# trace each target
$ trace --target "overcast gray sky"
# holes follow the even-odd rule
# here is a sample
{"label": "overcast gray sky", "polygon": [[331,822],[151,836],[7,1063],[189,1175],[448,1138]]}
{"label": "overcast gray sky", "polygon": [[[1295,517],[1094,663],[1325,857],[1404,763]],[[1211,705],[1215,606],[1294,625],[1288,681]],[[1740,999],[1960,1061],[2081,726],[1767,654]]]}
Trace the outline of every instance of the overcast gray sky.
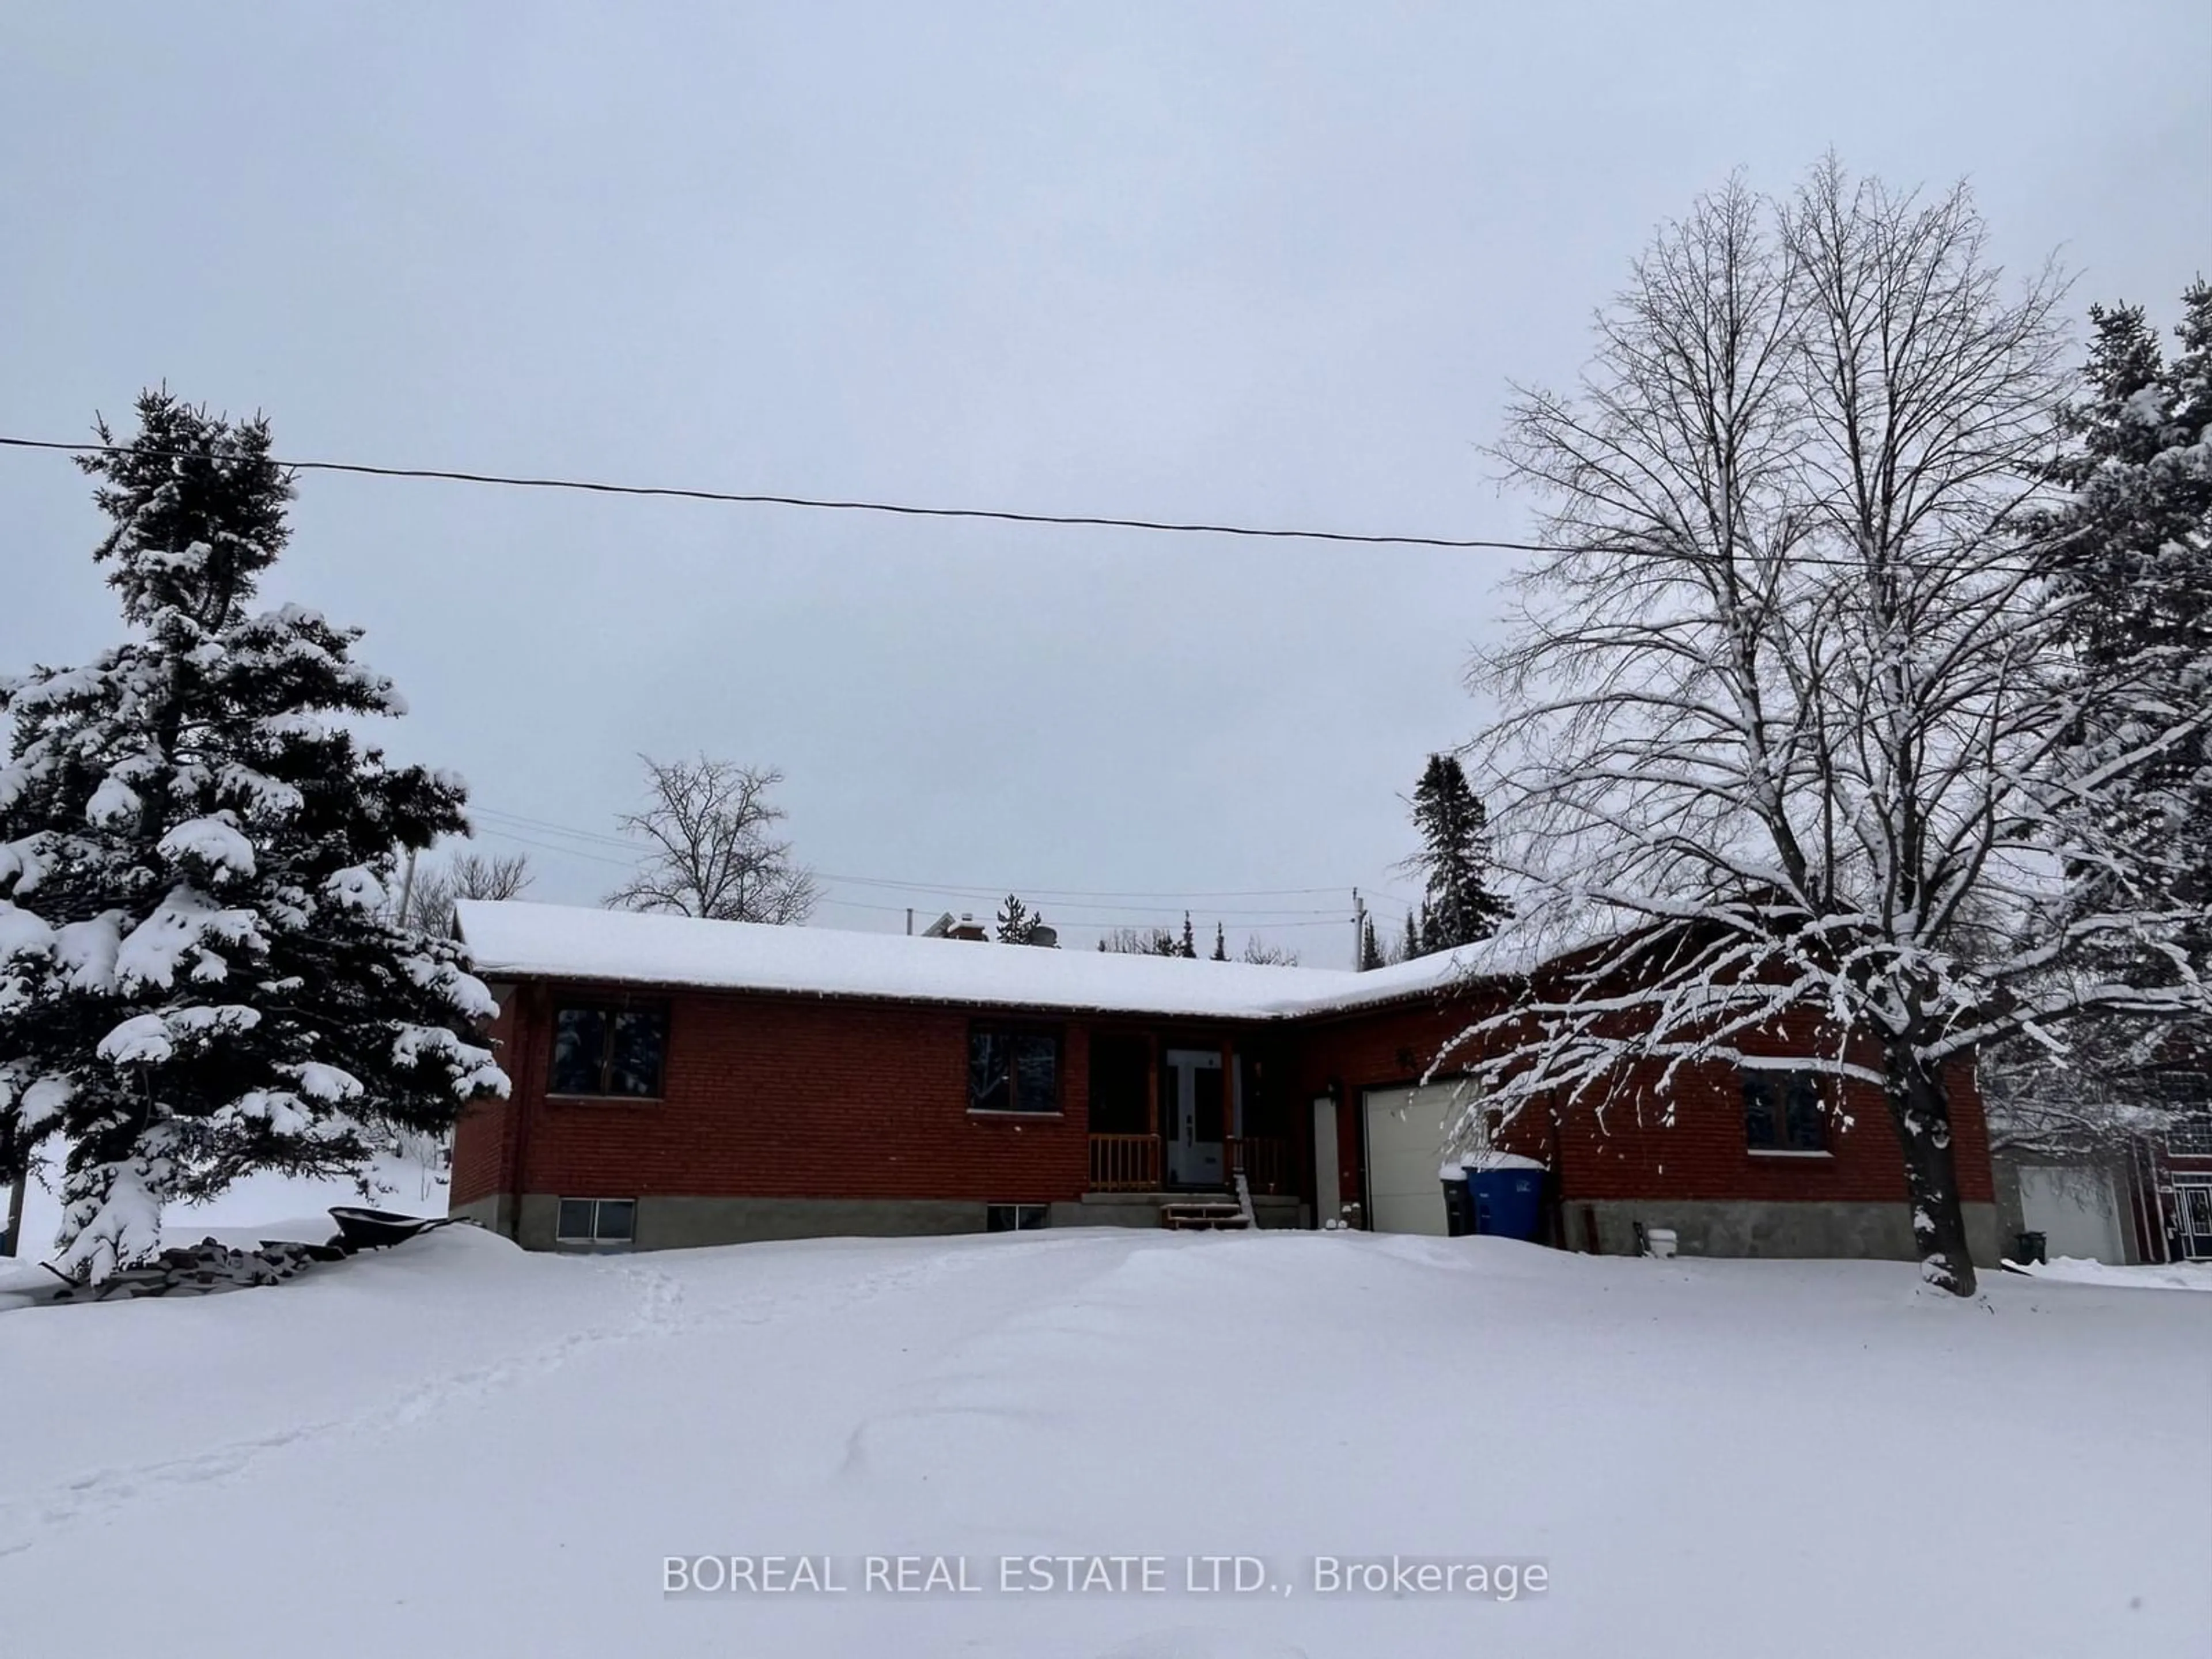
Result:
{"label": "overcast gray sky", "polygon": [[[1783,190],[1825,146],[1897,183],[1971,179],[2016,264],[2059,248],[2093,297],[2144,300],[2170,319],[2179,288],[2212,262],[2212,5],[120,5],[0,9],[0,431],[75,438],[164,377],[194,400],[272,416],[288,455],[1024,508],[1444,534],[1523,534],[1522,503],[1499,496],[1476,447],[1495,434],[1509,377],[1566,380],[1582,362],[1590,313],[1659,220],[1740,166]],[[369,629],[364,651],[414,707],[389,744],[465,774],[481,805],[600,835],[637,787],[635,752],[700,750],[787,769],[789,829],[830,881],[817,925],[891,928],[940,908],[988,908],[956,887],[1124,896],[1046,898],[1073,943],[1115,921],[1180,921],[1170,894],[1324,889],[1188,901],[1208,933],[1218,916],[1340,964],[1350,889],[1378,892],[1387,929],[1411,888],[1390,866],[1411,848],[1403,800],[1426,752],[1464,740],[1481,714],[1460,684],[1468,643],[1486,629],[1504,556],[1167,538],[550,495],[315,476],[306,478],[273,598],[298,599]],[[0,453],[0,671],[78,659],[116,632],[84,480],[58,458]],[[613,885],[615,849],[530,848],[541,897],[589,902]]]}

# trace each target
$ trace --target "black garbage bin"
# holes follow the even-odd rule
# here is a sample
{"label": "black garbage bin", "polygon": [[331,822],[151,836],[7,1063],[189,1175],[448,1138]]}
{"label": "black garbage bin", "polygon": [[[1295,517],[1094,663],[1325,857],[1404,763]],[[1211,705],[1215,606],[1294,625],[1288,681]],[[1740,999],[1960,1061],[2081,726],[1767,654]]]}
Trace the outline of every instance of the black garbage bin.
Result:
{"label": "black garbage bin", "polygon": [[1448,1237],[1455,1237],[1471,1235],[1475,1231],[1474,1218],[1468,1182],[1463,1172],[1455,1178],[1446,1178],[1442,1181],[1445,1206]]}
{"label": "black garbage bin", "polygon": [[2017,1236],[2014,1260],[2020,1263],[2047,1264],[2047,1240],[2045,1233],[2038,1231],[2024,1231]]}

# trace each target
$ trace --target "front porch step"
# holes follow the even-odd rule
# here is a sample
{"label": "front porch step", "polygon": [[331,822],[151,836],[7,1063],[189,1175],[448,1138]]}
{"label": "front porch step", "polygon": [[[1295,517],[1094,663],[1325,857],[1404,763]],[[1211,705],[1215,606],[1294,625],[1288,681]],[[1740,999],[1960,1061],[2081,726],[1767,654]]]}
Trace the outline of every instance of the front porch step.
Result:
{"label": "front porch step", "polygon": [[1234,1194],[1225,1187],[1182,1187],[1144,1189],[1105,1189],[1088,1191],[1083,1194],[1080,1202],[1097,1205],[1111,1205],[1133,1203],[1164,1204],[1170,1203],[1234,1203]]}
{"label": "front porch step", "polygon": [[1233,1200],[1176,1200],[1160,1206],[1161,1225],[1170,1230],[1246,1230],[1251,1223],[1240,1205]]}

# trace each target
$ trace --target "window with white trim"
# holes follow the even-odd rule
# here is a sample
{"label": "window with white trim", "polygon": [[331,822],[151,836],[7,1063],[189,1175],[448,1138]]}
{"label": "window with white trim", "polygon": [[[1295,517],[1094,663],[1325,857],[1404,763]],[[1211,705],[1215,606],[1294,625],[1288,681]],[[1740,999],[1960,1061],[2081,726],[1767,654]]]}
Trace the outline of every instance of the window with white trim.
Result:
{"label": "window with white trim", "polygon": [[971,1029],[969,1039],[969,1110],[975,1112],[1057,1113],[1060,1109],[1059,1088],[1060,1036],[1056,1030],[977,1025]]}
{"label": "window with white trim", "polygon": [[575,1002],[562,1004],[555,1011],[548,1092],[555,1097],[657,1099],[661,1096],[668,1025],[667,1008],[664,1003],[624,1004]]}
{"label": "window with white trim", "polygon": [[1745,1069],[1742,1073],[1745,1138],[1748,1151],[1812,1153],[1827,1151],[1826,1105],[1822,1073],[1807,1070],[1776,1071]]}

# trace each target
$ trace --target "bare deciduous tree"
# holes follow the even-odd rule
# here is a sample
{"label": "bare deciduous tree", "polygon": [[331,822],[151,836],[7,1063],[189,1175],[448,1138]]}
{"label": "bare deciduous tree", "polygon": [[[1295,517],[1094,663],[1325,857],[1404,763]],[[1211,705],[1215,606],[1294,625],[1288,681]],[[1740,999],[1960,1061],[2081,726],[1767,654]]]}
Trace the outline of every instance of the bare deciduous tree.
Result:
{"label": "bare deciduous tree", "polygon": [[[1477,750],[1500,781],[1497,825],[1535,945],[1608,939],[1470,1032],[1491,1109],[1601,1105],[1634,1062],[1814,1067],[1880,1088],[1907,1167],[1913,1237],[1929,1281],[1965,1295],[1974,1286],[1954,1158],[1947,1085],[1984,1043],[2021,1034],[2057,1047],[2068,1018],[2101,1008],[2165,1018],[2204,1001],[2173,932],[2186,921],[2112,829],[2111,802],[2205,716],[2141,696],[2125,672],[2090,674],[2067,646],[2063,600],[2035,577],[2015,528],[2051,451],[2063,337],[2052,318],[2061,286],[2048,270],[2011,290],[1987,258],[1984,225],[1964,187],[1929,200],[1853,179],[1831,159],[1779,205],[1734,183],[1660,234],[1597,328],[1598,350],[1574,396],[1522,390],[1498,452],[1512,479],[1547,497],[1546,554],[1519,577],[1516,629],[1473,673],[1503,709]],[[1820,1054],[1780,1058],[1747,1037],[1808,1004],[1829,1017]],[[2066,969],[2118,950],[2148,967],[2128,981]]]}
{"label": "bare deciduous tree", "polygon": [[406,890],[405,924],[429,933],[444,933],[451,929],[455,902],[465,900],[504,900],[516,897],[527,889],[532,878],[526,853],[503,855],[464,852],[456,854],[441,866],[423,866],[416,869]]}
{"label": "bare deciduous tree", "polygon": [[1097,948],[1102,952],[1170,957],[1182,955],[1174,933],[1164,927],[1139,928],[1128,926],[1121,926],[1103,932]]}
{"label": "bare deciduous tree", "polygon": [[741,766],[705,757],[663,763],[641,755],[647,778],[647,805],[617,820],[623,831],[643,840],[647,855],[638,873],[606,898],[610,907],[720,919],[793,925],[805,921],[817,900],[817,889],[811,872],[793,860],[791,843],[774,833],[787,814],[768,797],[784,779],[780,769]]}
{"label": "bare deciduous tree", "polygon": [[1248,936],[1238,959],[1247,963],[1262,965],[1297,966],[1300,959],[1297,951],[1267,941],[1255,934]]}

